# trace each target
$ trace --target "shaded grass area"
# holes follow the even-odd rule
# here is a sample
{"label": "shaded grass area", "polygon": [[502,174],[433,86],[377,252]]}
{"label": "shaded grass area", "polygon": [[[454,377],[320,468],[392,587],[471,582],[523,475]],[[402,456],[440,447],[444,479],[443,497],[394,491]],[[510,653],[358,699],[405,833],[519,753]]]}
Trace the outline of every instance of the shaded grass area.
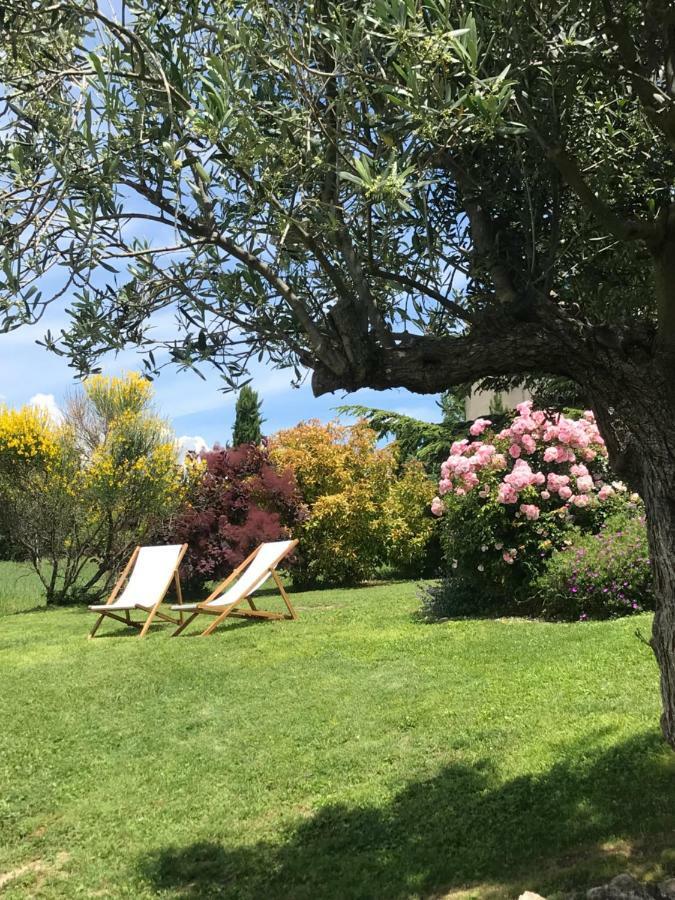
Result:
{"label": "shaded grass area", "polygon": [[0,619],[0,659],[5,727],[0,734],[0,885],[6,897],[275,898],[510,898],[526,887],[560,898],[628,868],[649,879],[675,871],[672,836],[675,819],[675,757],[662,744],[656,728],[659,707],[656,668],[648,648],[634,637],[636,624],[648,631],[649,616],[614,622],[556,625],[518,620],[452,622],[429,627],[416,621],[416,585],[402,583],[296,595],[300,621],[228,625],[212,638],[170,638],[161,625],[144,641],[118,639],[124,631],[108,624],[101,640],[85,641],[91,617],[73,608]]}

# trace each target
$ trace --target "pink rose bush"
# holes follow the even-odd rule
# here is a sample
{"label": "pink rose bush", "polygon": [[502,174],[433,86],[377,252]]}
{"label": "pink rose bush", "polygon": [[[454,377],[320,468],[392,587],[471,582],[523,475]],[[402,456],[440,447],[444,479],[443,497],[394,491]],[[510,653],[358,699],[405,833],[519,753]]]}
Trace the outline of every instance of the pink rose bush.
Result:
{"label": "pink rose bush", "polygon": [[447,460],[442,464],[438,498],[434,502],[434,514],[441,515],[444,508],[442,498],[449,493],[462,497],[479,487],[480,496],[486,500],[493,496],[500,504],[516,506],[521,514],[534,521],[543,510],[589,506],[604,502],[614,495],[616,489],[607,483],[607,453],[592,412],[586,411],[581,419],[572,419],[562,415],[548,416],[542,411],[532,409],[531,400],[518,404],[517,415],[509,426],[494,434],[490,429],[492,421],[478,418],[469,429],[470,435],[481,439],[456,441]]}
{"label": "pink rose bush", "polygon": [[624,486],[610,476],[605,445],[590,410],[577,418],[535,410],[529,401],[519,404],[511,422],[498,430],[489,418],[477,419],[469,428],[469,437],[453,442],[449,455],[441,467],[438,495],[432,505],[432,513],[443,518],[443,547],[446,560],[453,560],[451,594],[456,608],[462,595],[473,613],[479,606],[504,609],[527,595],[528,586],[540,573],[554,550],[563,549],[578,530],[595,533],[626,495]]}

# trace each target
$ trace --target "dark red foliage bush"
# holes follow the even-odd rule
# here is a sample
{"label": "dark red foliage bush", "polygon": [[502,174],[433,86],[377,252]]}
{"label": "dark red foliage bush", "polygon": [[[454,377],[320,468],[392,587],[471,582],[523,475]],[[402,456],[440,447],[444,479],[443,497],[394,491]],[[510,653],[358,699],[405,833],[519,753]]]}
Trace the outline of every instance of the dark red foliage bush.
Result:
{"label": "dark red foliage bush", "polygon": [[266,448],[253,445],[243,445],[230,449],[216,448],[197,457],[204,465],[203,471],[190,486],[185,504],[168,525],[161,537],[173,543],[188,542],[189,548],[183,563],[182,572],[185,582],[192,589],[201,588],[206,582],[225,578],[260,542],[284,539],[293,535],[293,527],[304,519],[307,513],[291,470],[278,471],[271,462]]}

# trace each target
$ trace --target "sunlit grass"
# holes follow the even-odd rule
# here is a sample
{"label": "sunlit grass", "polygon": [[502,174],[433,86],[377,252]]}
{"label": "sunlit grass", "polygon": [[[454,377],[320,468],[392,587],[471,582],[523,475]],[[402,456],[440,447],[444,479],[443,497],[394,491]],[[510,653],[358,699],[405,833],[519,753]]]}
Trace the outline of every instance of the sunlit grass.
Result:
{"label": "sunlit grass", "polygon": [[417,621],[414,583],[296,594],[299,622],[229,624],[211,638],[172,638],[161,625],[143,642],[108,624],[96,641],[85,640],[93,616],[73,608],[0,618],[0,677],[3,688],[3,727],[0,731],[0,887],[7,897],[162,897],[301,898],[516,897],[526,886],[552,898],[599,882],[627,868],[653,878],[673,869],[671,832],[675,821],[675,768],[656,728],[659,706],[656,668],[648,648],[634,637],[636,625],[648,632],[649,617],[603,623],[557,625],[516,620],[451,622],[431,626]]}

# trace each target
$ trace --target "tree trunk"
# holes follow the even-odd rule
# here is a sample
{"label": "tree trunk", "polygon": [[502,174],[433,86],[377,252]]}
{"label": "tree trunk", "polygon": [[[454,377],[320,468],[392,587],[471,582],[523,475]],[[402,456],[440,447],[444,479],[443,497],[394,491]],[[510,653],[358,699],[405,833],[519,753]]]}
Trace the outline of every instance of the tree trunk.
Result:
{"label": "tree trunk", "polygon": [[655,610],[651,644],[659,666],[662,702],[661,727],[666,740],[675,750],[675,376],[668,365],[656,358],[643,365],[633,363],[615,364],[606,373],[600,385],[596,381],[590,391],[599,426],[608,448],[610,464],[619,477],[640,494],[645,505],[648,537],[654,584]]}
{"label": "tree trunk", "polygon": [[651,560],[652,560],[656,606],[651,642],[660,670],[662,705],[661,727],[666,740],[675,750],[675,422],[670,421],[672,442],[669,448],[669,469],[655,469],[650,460],[646,460],[643,496],[647,513],[647,522]]}

